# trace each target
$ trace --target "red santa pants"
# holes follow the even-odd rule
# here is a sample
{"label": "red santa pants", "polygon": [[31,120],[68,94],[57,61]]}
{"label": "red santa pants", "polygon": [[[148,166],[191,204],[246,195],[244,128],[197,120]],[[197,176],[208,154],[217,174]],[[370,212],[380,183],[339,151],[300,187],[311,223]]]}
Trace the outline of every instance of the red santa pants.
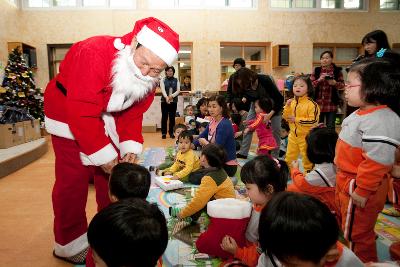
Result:
{"label": "red santa pants", "polygon": [[353,203],[348,192],[353,192],[355,188],[355,179],[350,178],[341,172],[337,172],[337,181],[348,181],[344,184],[337,183],[335,200],[341,214],[342,229],[344,233],[344,237],[350,242],[350,247],[359,258],[364,262],[378,262],[375,238],[375,233],[374,229],[379,212],[383,209],[388,191],[388,180],[384,178],[377,191],[369,196],[365,208],[356,207]]}
{"label": "red santa pants", "polygon": [[80,151],[76,141],[52,135],[52,142],[55,155],[55,174],[56,178],[52,194],[54,217],[55,251],[56,254],[63,257],[69,257],[77,254],[88,246],[86,234],[88,225],[85,211],[88,193],[89,179],[93,178],[96,191],[96,199],[99,210],[109,205],[110,201],[108,195],[108,176],[102,171],[100,167],[82,165],[79,154]]}

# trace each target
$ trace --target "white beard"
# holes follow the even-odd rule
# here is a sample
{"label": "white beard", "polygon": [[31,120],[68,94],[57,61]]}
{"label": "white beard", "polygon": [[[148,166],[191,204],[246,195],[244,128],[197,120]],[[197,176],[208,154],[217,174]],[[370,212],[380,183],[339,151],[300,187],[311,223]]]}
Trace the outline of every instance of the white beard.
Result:
{"label": "white beard", "polygon": [[140,70],[133,61],[133,56],[134,52],[131,46],[127,46],[118,52],[116,58],[113,62],[112,73],[112,81],[111,85],[113,89],[112,94],[108,103],[107,110],[109,112],[115,112],[123,110],[131,106],[134,102],[138,102],[151,92],[156,86],[161,79],[148,76],[143,76]]}

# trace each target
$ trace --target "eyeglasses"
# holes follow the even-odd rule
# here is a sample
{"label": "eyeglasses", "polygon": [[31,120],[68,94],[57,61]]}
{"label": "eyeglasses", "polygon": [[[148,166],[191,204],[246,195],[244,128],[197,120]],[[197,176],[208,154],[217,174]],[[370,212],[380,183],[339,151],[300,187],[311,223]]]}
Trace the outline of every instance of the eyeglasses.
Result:
{"label": "eyeglasses", "polygon": [[359,86],[361,86],[361,84],[356,84],[352,85],[349,83],[345,82],[345,88],[351,88]]}

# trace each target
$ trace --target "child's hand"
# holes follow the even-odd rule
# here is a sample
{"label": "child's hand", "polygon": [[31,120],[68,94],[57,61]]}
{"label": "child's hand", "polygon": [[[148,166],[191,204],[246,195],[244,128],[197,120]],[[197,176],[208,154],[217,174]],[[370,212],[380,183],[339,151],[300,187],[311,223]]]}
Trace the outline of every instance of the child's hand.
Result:
{"label": "child's hand", "polygon": [[174,173],[167,171],[165,172],[164,172],[161,174],[165,176],[166,175],[171,175]]}
{"label": "child's hand", "polygon": [[297,160],[293,160],[295,161],[292,161],[291,165],[293,169],[298,169],[299,168],[299,164]]}
{"label": "child's hand", "polygon": [[268,123],[270,120],[273,114],[271,112],[266,114],[262,117],[264,117],[263,120],[265,123]]}
{"label": "child's hand", "polygon": [[169,179],[173,180],[179,180],[180,178],[178,176],[175,175]]}
{"label": "child's hand", "polygon": [[394,165],[391,171],[391,173],[392,177],[396,178],[400,178],[400,165]]}
{"label": "child's hand", "polygon": [[367,200],[367,198],[359,196],[357,193],[354,192],[350,194],[350,195],[353,200],[354,205],[356,205],[358,207],[364,208],[366,204]]}
{"label": "child's hand", "polygon": [[396,149],[395,156],[395,162],[393,167],[391,171],[391,175],[396,178],[400,178],[400,147]]}
{"label": "child's hand", "polygon": [[286,103],[287,106],[291,106],[290,105],[293,100],[293,98],[289,99],[288,99]]}
{"label": "child's hand", "polygon": [[235,255],[236,251],[238,247],[236,241],[231,237],[227,235],[223,238],[221,245],[220,243],[221,249],[234,255]]}
{"label": "child's hand", "polygon": [[287,119],[287,121],[291,123],[295,123],[295,117],[293,115],[289,115]]}
{"label": "child's hand", "polygon": [[236,138],[237,138],[243,134],[243,132],[241,131],[239,131],[235,133],[234,136]]}

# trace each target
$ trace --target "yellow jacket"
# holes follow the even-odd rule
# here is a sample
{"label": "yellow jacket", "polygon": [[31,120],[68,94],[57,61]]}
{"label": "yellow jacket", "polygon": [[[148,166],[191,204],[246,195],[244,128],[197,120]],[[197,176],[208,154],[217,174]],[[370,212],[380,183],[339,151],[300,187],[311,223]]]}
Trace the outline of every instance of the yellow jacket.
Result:
{"label": "yellow jacket", "polygon": [[197,171],[200,167],[200,162],[198,157],[191,148],[190,150],[184,153],[180,151],[177,153],[175,161],[172,166],[164,170],[163,169],[163,173],[168,172],[172,172],[174,176],[175,175],[181,179],[187,176],[192,172]]}
{"label": "yellow jacket", "polygon": [[218,199],[223,198],[235,198],[235,192],[233,184],[231,180],[223,169],[219,169],[208,173],[201,179],[201,183],[194,197],[191,201],[180,213],[180,217],[183,218],[190,216],[203,209],[212,198]]}
{"label": "yellow jacket", "polygon": [[296,136],[303,136],[307,135],[311,128],[316,126],[318,124],[320,112],[320,109],[317,103],[312,100],[311,98],[306,95],[294,98],[290,105],[285,105],[283,112],[283,117],[286,121],[290,115],[295,116],[295,122],[293,123],[288,121],[290,129],[290,134],[294,134]]}

